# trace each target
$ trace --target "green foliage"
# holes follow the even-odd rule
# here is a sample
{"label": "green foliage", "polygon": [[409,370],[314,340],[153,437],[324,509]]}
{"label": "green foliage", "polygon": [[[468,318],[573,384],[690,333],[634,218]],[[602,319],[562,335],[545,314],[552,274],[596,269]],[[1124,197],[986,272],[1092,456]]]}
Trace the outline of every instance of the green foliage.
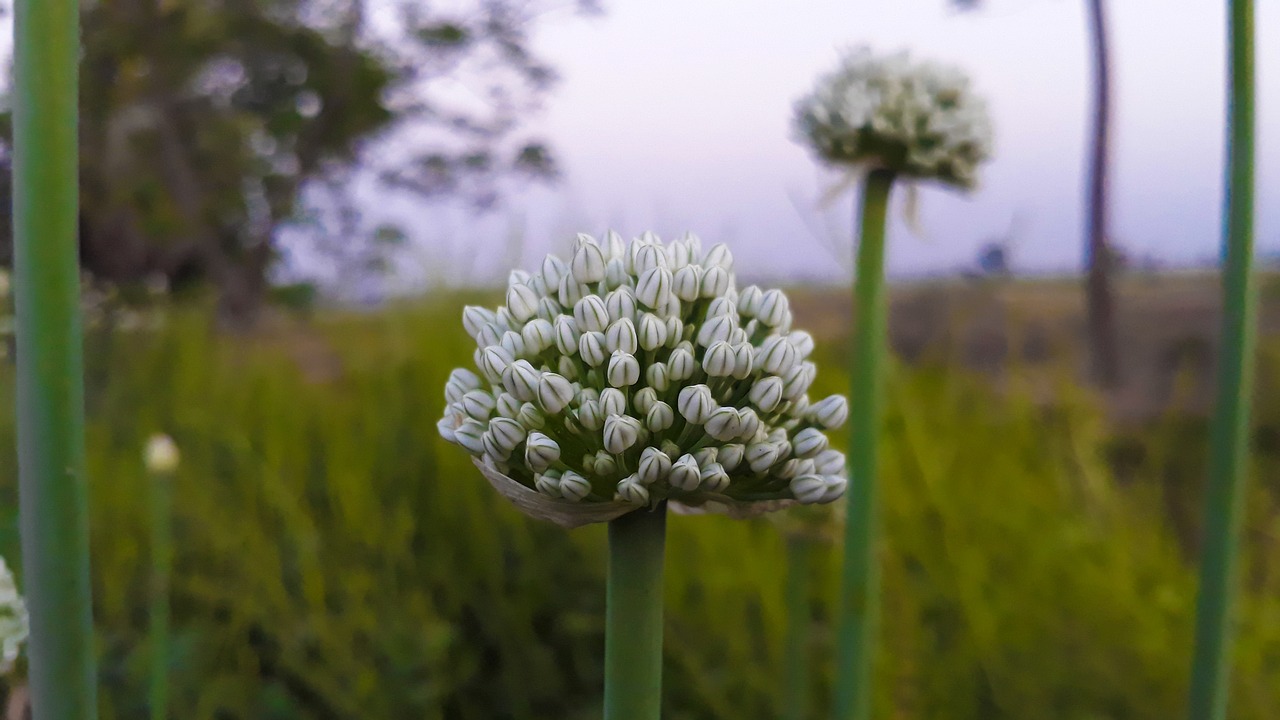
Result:
{"label": "green foliage", "polygon": [[[94,585],[104,720],[142,717],[145,711],[147,526],[142,449],[150,432],[168,431],[182,448],[176,481],[172,702],[185,718],[598,718],[602,682],[605,536],[600,527],[569,532],[523,519],[491,490],[462,454],[436,437],[446,372],[471,356],[453,302],[368,316],[319,315],[310,326],[285,325],[249,339],[218,337],[204,311],[173,311],[164,331],[90,340],[89,461],[93,515]],[[1104,458],[1113,436],[1087,398],[1069,393],[1053,407],[1037,404],[1016,385],[998,393],[955,370],[898,369],[888,385],[889,410],[884,447],[885,593],[877,715],[917,719],[1088,718],[1163,720],[1179,713],[1187,681],[1194,596],[1192,559],[1199,516],[1182,529],[1171,518],[1171,492],[1194,504],[1203,464],[1203,431],[1188,422],[1161,421],[1129,440],[1139,448],[1120,483]],[[777,718],[783,689],[785,544],[772,522],[672,516],[668,541],[665,719]],[[1280,702],[1280,560],[1272,547],[1278,534],[1275,491],[1255,483],[1233,710],[1238,719],[1266,718]],[[833,610],[839,559],[833,546],[814,555],[813,718],[824,716],[831,692]],[[0,553],[15,559],[13,420],[0,415]],[[1280,477],[1274,438],[1280,425],[1280,387],[1261,387],[1257,477]],[[819,394],[846,387],[836,347],[822,346]],[[12,403],[13,383],[8,367],[0,371],[0,403]],[[1259,376],[1280,377],[1280,353],[1272,353]]]}

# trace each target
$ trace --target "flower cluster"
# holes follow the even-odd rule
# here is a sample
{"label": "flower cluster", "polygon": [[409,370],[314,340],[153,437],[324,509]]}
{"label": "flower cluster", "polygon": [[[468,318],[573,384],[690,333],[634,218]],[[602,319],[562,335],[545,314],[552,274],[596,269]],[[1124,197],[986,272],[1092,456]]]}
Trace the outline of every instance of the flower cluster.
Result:
{"label": "flower cluster", "polygon": [[15,580],[4,559],[0,556],[0,674],[8,673],[12,668],[20,653],[22,645],[28,637],[29,621],[26,605],[16,586]]}
{"label": "flower cluster", "polygon": [[650,233],[628,242],[612,231],[601,241],[579,234],[568,262],[549,254],[537,273],[512,272],[502,308],[465,307],[462,324],[478,345],[474,357],[478,372],[454,369],[444,389],[448,405],[438,426],[441,435],[504,475],[551,498],[575,502],[620,502],[642,506],[670,498],[690,503],[710,500],[830,502],[843,495],[847,482],[844,454],[830,448],[824,431],[840,427],[849,415],[846,399],[834,395],[812,403],[807,395],[817,369],[807,358],[814,347],[810,334],[792,330],[792,314],[784,292],[752,286],[737,290],[729,248],[719,243],[705,251],[695,235],[666,244]]}
{"label": "flower cluster", "polygon": [[823,160],[832,164],[886,168],[907,177],[936,180],[967,189],[976,185],[976,167],[991,155],[992,128],[984,101],[971,92],[968,79],[958,69],[925,62],[913,62],[905,52],[881,58],[862,47],[845,55],[838,69],[819,78],[814,91],[796,103],[795,130],[800,139],[810,145]]}

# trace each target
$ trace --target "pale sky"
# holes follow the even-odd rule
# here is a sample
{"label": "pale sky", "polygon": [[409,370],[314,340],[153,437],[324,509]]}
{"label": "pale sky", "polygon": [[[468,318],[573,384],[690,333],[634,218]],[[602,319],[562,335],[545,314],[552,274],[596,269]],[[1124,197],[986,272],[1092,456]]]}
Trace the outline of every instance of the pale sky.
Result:
{"label": "pale sky", "polygon": [[[500,216],[485,221],[435,210],[425,213],[433,230],[420,233],[432,259],[447,245],[451,262],[477,254],[498,256],[514,232],[524,237],[524,265],[565,244],[571,232],[615,227],[626,235],[652,229],[665,237],[691,229],[708,241],[728,241],[736,251],[739,271],[750,275],[839,279],[843,270],[829,243],[848,247],[853,195],[846,194],[821,211],[817,199],[830,184],[804,148],[790,140],[791,103],[837,60],[839,49],[866,42],[881,52],[908,48],[914,55],[961,65],[988,100],[996,128],[996,157],[983,169],[981,189],[967,197],[925,185],[918,196],[923,237],[911,234],[900,211],[891,216],[890,272],[899,276],[953,270],[971,263],[987,238],[1015,231],[1015,268],[1040,271],[1069,270],[1080,266],[1084,156],[1090,70],[1083,2],[1079,0],[991,0],[982,12],[958,13],[942,0],[774,1],[691,0],[680,3],[607,0],[600,18],[551,20],[538,32],[537,45],[563,76],[538,124],[557,149],[567,174],[557,187],[516,197]],[[1215,258],[1220,238],[1225,62],[1225,4],[1198,0],[1109,0],[1115,75],[1112,199],[1113,237],[1135,256],[1151,254],[1173,265]],[[1258,242],[1261,252],[1280,252],[1280,2],[1261,0],[1257,8],[1258,84]],[[479,262],[465,270],[479,279],[497,274],[505,261]]]}

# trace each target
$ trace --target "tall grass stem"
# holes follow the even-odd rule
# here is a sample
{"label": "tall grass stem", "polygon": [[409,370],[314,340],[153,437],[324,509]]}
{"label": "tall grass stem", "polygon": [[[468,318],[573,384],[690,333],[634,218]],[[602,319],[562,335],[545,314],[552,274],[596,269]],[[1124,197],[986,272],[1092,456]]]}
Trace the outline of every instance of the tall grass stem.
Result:
{"label": "tall grass stem", "polygon": [[610,522],[608,531],[609,553],[607,584],[604,714],[605,720],[659,720],[661,707],[663,625],[663,574],[666,526],[666,503],[652,511],[640,510],[628,513]]}
{"label": "tall grass stem", "polygon": [[80,3],[73,0],[17,0],[14,10],[13,183],[18,439],[23,570],[30,613],[29,677],[34,720],[95,719],[96,699],[88,551],[87,495],[84,458],[83,355],[77,247],[78,191],[77,74]]}
{"label": "tall grass stem", "polygon": [[151,720],[165,720],[168,716],[168,697],[169,691],[168,672],[171,654],[170,626],[171,622],[170,593],[173,557],[172,522],[172,473],[162,471],[151,471],[149,479],[149,500],[151,543],[151,560],[149,630],[150,666],[148,705]]}
{"label": "tall grass stem", "polygon": [[1231,662],[1231,618],[1239,583],[1238,558],[1249,456],[1248,445],[1256,343],[1256,289],[1253,271],[1254,113],[1254,82],[1253,9],[1251,0],[1231,0],[1229,22],[1229,75],[1227,173],[1223,293],[1222,349],[1218,372],[1217,400],[1212,420],[1209,476],[1205,506],[1205,530],[1195,631],[1195,644],[1188,708],[1191,720],[1224,720],[1227,711]]}
{"label": "tall grass stem", "polygon": [[845,532],[845,554],[842,572],[834,714],[835,720],[866,720],[870,715],[876,633],[879,612],[880,571],[877,554],[879,529],[877,475],[877,448],[883,401],[883,373],[887,344],[887,307],[884,266],[887,206],[895,174],[878,168],[867,174],[861,196],[859,237],[854,285],[855,321],[852,356],[848,513]]}
{"label": "tall grass stem", "polygon": [[785,593],[785,603],[787,615],[783,676],[784,680],[782,720],[804,720],[808,715],[809,708],[811,615],[810,606],[810,580],[815,541],[810,535],[798,533],[787,538],[786,544],[787,574]]}

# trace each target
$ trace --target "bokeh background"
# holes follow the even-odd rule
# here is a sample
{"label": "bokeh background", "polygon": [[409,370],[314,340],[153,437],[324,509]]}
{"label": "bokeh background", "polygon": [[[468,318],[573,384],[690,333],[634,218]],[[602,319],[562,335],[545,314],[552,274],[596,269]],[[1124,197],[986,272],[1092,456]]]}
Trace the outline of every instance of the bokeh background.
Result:
{"label": "bokeh background", "polygon": [[[914,229],[903,191],[891,211],[892,363],[884,451],[885,595],[877,716],[900,718],[1163,719],[1181,714],[1189,668],[1212,375],[1216,356],[1226,34],[1222,8],[1191,0],[1048,0],[700,3],[335,0],[99,0],[83,5],[81,184],[94,605],[104,719],[146,717],[148,529],[143,445],[157,431],[176,438],[173,705],[178,718],[597,718],[602,680],[604,536],[599,527],[567,532],[519,517],[436,432],[448,370],[472,362],[460,307],[499,303],[508,268],[532,266],[581,231],[684,233],[732,245],[740,277],[789,289],[799,325],[818,337],[819,395],[846,389],[852,197],[790,137],[791,105],[845,49],[862,43],[961,65],[991,103],[997,152],[970,196],[919,186]],[[778,718],[782,703],[786,522],[674,518],[668,545],[665,718]],[[1280,704],[1280,205],[1280,42],[1280,8],[1258,7],[1258,217],[1262,336],[1232,717],[1268,719]],[[1088,11],[1106,10],[1112,88],[1106,273],[1115,295],[1116,377],[1099,381],[1083,286],[1094,77]],[[819,527],[810,596],[813,717],[822,717],[829,696],[838,517]],[[0,555],[19,562],[13,413],[0,413]],[[10,301],[4,292],[0,406],[14,404]],[[0,194],[8,198],[8,139],[0,147]],[[3,686],[11,698],[22,691],[22,667]],[[10,263],[6,219],[0,261]]]}

